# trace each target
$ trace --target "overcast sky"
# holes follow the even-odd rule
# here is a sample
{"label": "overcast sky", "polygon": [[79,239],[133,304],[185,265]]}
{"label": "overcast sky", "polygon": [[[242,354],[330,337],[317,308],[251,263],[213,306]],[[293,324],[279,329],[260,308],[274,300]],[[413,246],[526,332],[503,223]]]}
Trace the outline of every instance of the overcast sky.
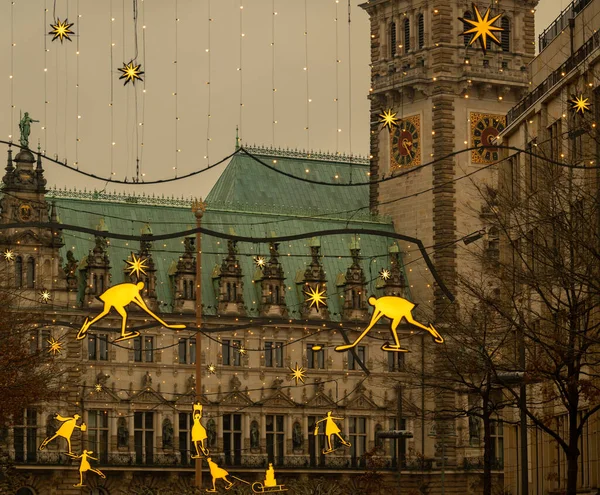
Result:
{"label": "overcast sky", "polygon": [[[53,0],[0,0],[0,138],[18,140],[19,110],[27,111],[41,123],[32,125],[30,144],[36,145],[39,138],[43,150],[96,175],[131,180],[135,175],[137,157],[145,180],[173,177],[175,169],[180,176],[219,160],[234,150],[236,125],[240,125],[241,140],[250,144],[361,154],[368,155],[369,24],[367,14],[352,0],[350,39],[348,29],[348,9],[346,0],[308,0],[306,13],[302,0],[212,0],[209,17],[208,0],[138,0],[138,59],[143,65],[145,83],[123,86],[117,68],[135,56],[132,0],[56,0],[56,17],[75,21],[73,42],[53,42],[46,34],[53,17]],[[224,167],[219,167],[188,180],[151,187],[113,185],[80,176],[50,163],[45,165],[49,185],[181,195],[205,196]],[[538,33],[568,5],[567,0],[541,0],[535,14]]]}

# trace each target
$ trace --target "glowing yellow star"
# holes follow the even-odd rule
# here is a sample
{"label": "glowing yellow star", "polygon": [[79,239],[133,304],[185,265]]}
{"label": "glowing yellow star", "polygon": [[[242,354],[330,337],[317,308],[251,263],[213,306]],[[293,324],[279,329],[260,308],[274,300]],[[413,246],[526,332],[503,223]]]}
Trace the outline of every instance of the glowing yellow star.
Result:
{"label": "glowing yellow star", "polygon": [[487,36],[498,45],[501,46],[500,42],[493,32],[494,31],[502,32],[503,29],[492,24],[502,16],[502,13],[490,19],[489,20],[490,8],[488,7],[483,18],[481,16],[480,12],[475,4],[472,4],[473,10],[477,20],[473,20],[465,18],[459,17],[462,22],[472,25],[473,27],[464,31],[464,32],[459,35],[473,35],[468,45],[472,45],[478,38],[485,55],[486,52]]}
{"label": "glowing yellow star", "polygon": [[572,105],[571,109],[575,111],[575,113],[579,112],[583,115],[585,112],[590,110],[590,105],[589,98],[584,98],[583,94],[578,96],[573,96],[569,101]]}
{"label": "glowing yellow star", "polygon": [[53,354],[55,356],[58,352],[60,355],[62,348],[62,343],[56,340],[52,337],[47,341],[49,345],[48,352]]}
{"label": "glowing yellow star", "polygon": [[127,266],[125,270],[129,272],[129,276],[135,274],[138,278],[142,274],[147,275],[146,271],[144,270],[148,268],[146,258],[137,257],[134,252],[131,255],[131,260],[126,260]]}
{"label": "glowing yellow star", "polygon": [[313,287],[308,286],[307,290],[303,291],[306,297],[306,302],[309,302],[309,308],[316,307],[317,311],[319,310],[320,306],[326,306],[326,302],[325,302],[327,298],[326,293],[326,289],[319,290],[319,286],[318,283],[315,289],[311,288]]}
{"label": "glowing yellow star", "polygon": [[44,289],[42,290],[41,290],[39,295],[40,297],[40,301],[45,304],[47,304],[51,299],[51,294],[48,290]]}
{"label": "glowing yellow star", "polygon": [[256,256],[255,258],[254,256],[254,261],[257,266],[258,267],[262,269],[266,264],[266,259],[262,256]]}
{"label": "glowing yellow star", "polygon": [[391,277],[391,273],[390,270],[384,268],[379,272],[379,276],[382,280],[386,281]]}
{"label": "glowing yellow star", "polygon": [[137,79],[143,82],[141,75],[145,73],[140,70],[142,64],[135,64],[133,60],[126,64],[124,63],[122,68],[117,68],[122,74],[118,79],[125,79],[124,85],[131,81],[133,85]]}
{"label": "glowing yellow star", "polygon": [[246,355],[247,353],[247,349],[246,349],[242,346],[241,346],[237,349],[240,355]]}
{"label": "glowing yellow star", "polygon": [[383,123],[383,128],[388,127],[390,131],[393,127],[397,126],[398,118],[396,117],[397,113],[392,111],[393,110],[389,109],[378,115],[380,118],[379,123]]}
{"label": "glowing yellow star", "polygon": [[103,388],[101,384],[100,383],[96,383],[94,387],[96,392],[101,392]]}
{"label": "glowing yellow star", "polygon": [[75,24],[73,23],[69,23],[67,18],[63,23],[57,17],[55,24],[50,24],[52,30],[48,34],[54,35],[52,42],[58,38],[62,43],[65,38],[71,42],[70,35],[75,33],[69,29]]}
{"label": "glowing yellow star", "polygon": [[216,367],[215,365],[211,363],[212,364],[207,365],[207,369],[208,373],[213,374],[217,373],[216,372]]}
{"label": "glowing yellow star", "polygon": [[302,381],[302,383],[305,383],[306,371],[303,367],[299,367],[297,363],[296,364],[294,369],[290,368],[289,368],[292,373],[291,373],[290,377],[292,380],[296,379],[296,384],[297,386],[299,381]]}
{"label": "glowing yellow star", "polygon": [[4,252],[3,255],[6,261],[14,261],[15,259],[15,255],[13,250],[7,248]]}

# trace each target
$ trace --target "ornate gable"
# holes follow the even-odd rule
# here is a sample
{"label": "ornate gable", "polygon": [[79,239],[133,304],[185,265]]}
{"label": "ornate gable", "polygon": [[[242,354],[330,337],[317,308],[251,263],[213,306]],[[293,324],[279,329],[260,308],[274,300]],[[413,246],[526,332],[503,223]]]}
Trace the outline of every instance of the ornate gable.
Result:
{"label": "ornate gable", "polygon": [[247,394],[238,390],[239,391],[233,391],[228,394],[221,400],[220,404],[227,406],[248,406],[254,404],[252,400],[247,396]]}
{"label": "ornate gable", "polygon": [[[190,405],[197,402],[195,392],[192,391],[180,396],[180,398],[176,400],[176,405]],[[214,404],[206,398],[205,394],[201,394],[200,399],[200,403],[204,406],[210,406]]]}
{"label": "ornate gable", "polygon": [[319,391],[306,403],[306,407],[321,407],[331,409],[336,407],[336,403],[333,400],[323,393]]}
{"label": "ornate gable", "polygon": [[165,398],[158,392],[151,388],[147,388],[131,396],[130,400],[137,402],[154,403],[158,402],[165,403],[167,402]]}
{"label": "ornate gable", "polygon": [[295,407],[298,405],[294,401],[279,390],[272,395],[264,400],[262,403],[263,406],[288,407]]}
{"label": "ornate gable", "polygon": [[103,386],[100,391],[93,391],[90,395],[87,400],[91,402],[97,401],[106,402],[120,402],[121,400],[118,395],[108,388]]}
{"label": "ornate gable", "polygon": [[356,396],[346,404],[346,409],[353,409],[374,410],[378,408],[377,404],[371,399],[369,398],[362,392]]}

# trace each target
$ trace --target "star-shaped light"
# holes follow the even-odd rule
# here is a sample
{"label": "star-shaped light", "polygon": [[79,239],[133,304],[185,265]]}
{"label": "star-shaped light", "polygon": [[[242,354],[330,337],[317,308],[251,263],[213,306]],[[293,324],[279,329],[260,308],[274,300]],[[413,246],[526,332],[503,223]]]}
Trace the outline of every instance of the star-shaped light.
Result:
{"label": "star-shaped light", "polygon": [[3,255],[6,261],[14,261],[15,259],[15,254],[13,250],[7,248],[3,253]]}
{"label": "star-shaped light", "polygon": [[585,112],[590,110],[590,105],[589,98],[586,98],[582,95],[577,96],[575,95],[568,101],[572,104],[571,109],[575,111],[575,113],[581,112],[582,116]]}
{"label": "star-shaped light", "polygon": [[134,274],[138,277],[142,274],[147,275],[145,269],[148,269],[147,262],[147,258],[137,257],[135,253],[131,253],[131,260],[125,260],[127,264],[126,271],[128,271],[130,276]]}
{"label": "star-shaped light", "polygon": [[51,299],[51,292],[46,289],[42,289],[39,294],[40,300],[42,303],[47,304]]}
{"label": "star-shaped light", "polygon": [[94,388],[96,392],[101,392],[103,388],[101,384],[100,383],[96,383],[98,384],[95,384]]}
{"label": "star-shaped light", "polygon": [[124,63],[122,68],[117,68],[122,74],[118,79],[125,79],[124,85],[131,81],[133,85],[137,79],[143,82],[141,75],[145,73],[141,69],[141,64],[136,64],[133,60],[126,64]]}
{"label": "star-shaped light", "polygon": [[244,348],[244,346],[240,346],[237,350],[240,355],[246,355],[247,353],[247,349]]}
{"label": "star-shaped light", "polygon": [[262,269],[266,265],[266,261],[265,257],[261,256],[258,256],[254,257],[254,262],[256,265],[258,267]]}
{"label": "star-shaped light", "polygon": [[306,300],[309,304],[309,308],[316,307],[317,311],[319,310],[320,306],[326,306],[326,302],[325,302],[327,298],[326,294],[326,290],[324,287],[321,291],[318,283],[315,289],[311,288],[313,287],[308,286],[304,293],[306,297]]}
{"label": "star-shaped light", "polygon": [[390,131],[393,127],[397,126],[398,118],[396,117],[397,113],[392,111],[393,110],[389,109],[378,115],[380,118],[379,123],[383,124],[383,128],[388,127]]}
{"label": "star-shaped light", "polygon": [[47,341],[49,345],[48,349],[48,353],[52,353],[53,355],[60,354],[62,349],[62,343],[52,337]]}
{"label": "star-shaped light", "polygon": [[391,277],[391,273],[389,269],[385,268],[379,272],[379,276],[382,280],[386,281]]}
{"label": "star-shaped light", "polygon": [[216,367],[215,365],[211,363],[212,364],[207,365],[207,372],[210,374],[215,374],[216,372]]}
{"label": "star-shaped light", "polygon": [[475,20],[459,17],[462,22],[472,25],[473,27],[464,31],[464,32],[459,35],[473,35],[469,43],[469,45],[473,44],[478,38],[484,53],[486,53],[486,46],[488,37],[498,45],[501,46],[500,42],[493,32],[494,31],[502,32],[503,28],[494,26],[493,23],[499,19],[502,15],[502,13],[490,19],[489,16],[490,12],[490,8],[488,7],[482,19],[480,12],[475,4],[472,4],[473,10],[477,20]]}
{"label": "star-shaped light", "polygon": [[52,41],[59,39],[61,44],[65,38],[71,42],[70,35],[75,33],[69,29],[75,24],[73,23],[69,23],[67,18],[62,22],[57,18],[54,24],[50,24],[52,30],[48,34],[54,35]]}
{"label": "star-shaped light", "polygon": [[292,373],[291,373],[290,377],[292,380],[296,380],[296,384],[297,386],[299,381],[302,381],[302,383],[305,383],[306,371],[303,367],[299,367],[297,363],[296,362],[295,368],[289,368]]}

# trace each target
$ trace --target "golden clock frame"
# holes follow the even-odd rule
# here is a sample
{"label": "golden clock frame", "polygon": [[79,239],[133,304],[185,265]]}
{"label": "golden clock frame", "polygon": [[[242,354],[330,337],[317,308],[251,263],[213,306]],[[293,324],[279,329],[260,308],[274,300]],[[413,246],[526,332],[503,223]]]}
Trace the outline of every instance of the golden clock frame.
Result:
{"label": "golden clock frame", "polygon": [[398,120],[398,128],[403,121],[411,122],[417,129],[419,137],[419,145],[416,151],[415,157],[409,165],[405,165],[397,163],[394,157],[393,142],[393,134],[395,130],[389,132],[389,144],[390,166],[390,171],[395,171],[404,168],[408,168],[420,165],[421,163],[421,146],[422,136],[420,122],[420,114],[409,116]]}
{"label": "golden clock frame", "polygon": [[[470,118],[470,133],[471,147],[475,147],[474,140],[475,142],[474,132],[477,124],[482,118],[486,118],[495,119],[499,121],[503,124],[504,128],[506,127],[506,116],[499,114],[494,114],[478,112],[470,112],[469,116]],[[486,160],[478,153],[476,149],[472,149],[471,152],[471,162],[481,164],[488,164],[493,162],[495,160]]]}

